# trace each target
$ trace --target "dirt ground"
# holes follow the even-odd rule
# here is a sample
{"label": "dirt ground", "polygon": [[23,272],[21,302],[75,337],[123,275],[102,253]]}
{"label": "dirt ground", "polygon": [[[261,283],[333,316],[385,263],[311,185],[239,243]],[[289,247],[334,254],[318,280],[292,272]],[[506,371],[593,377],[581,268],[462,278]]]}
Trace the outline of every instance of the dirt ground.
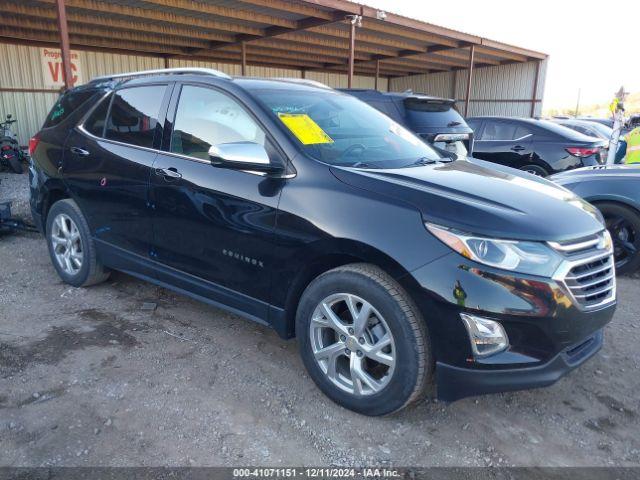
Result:
{"label": "dirt ground", "polygon": [[[565,466],[635,466],[640,464],[640,383],[638,347],[640,340],[640,278],[619,279],[619,306],[613,322],[606,328],[606,345],[597,356],[550,388],[466,399],[449,405],[429,400],[396,415],[384,418],[367,418],[341,408],[324,397],[305,373],[294,341],[283,341],[272,330],[120,273],[96,288],[74,289],[62,283],[51,265],[44,240],[37,234],[18,234],[0,238],[0,466],[175,466],[292,465],[499,466],[524,465]],[[27,176],[1,174],[0,199],[15,199],[15,213],[27,217]]]}

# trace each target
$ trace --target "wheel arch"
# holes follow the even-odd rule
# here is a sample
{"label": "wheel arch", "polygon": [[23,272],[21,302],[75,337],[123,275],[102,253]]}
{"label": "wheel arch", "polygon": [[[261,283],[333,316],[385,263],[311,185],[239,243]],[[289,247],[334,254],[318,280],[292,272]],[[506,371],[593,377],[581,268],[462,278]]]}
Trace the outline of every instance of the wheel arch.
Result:
{"label": "wheel arch", "polygon": [[586,200],[597,208],[599,204],[605,203],[616,204],[623,207],[629,208],[635,212],[636,214],[640,215],[640,205],[624,197],[617,196],[613,195],[601,195],[593,197],[587,197]]}
{"label": "wheel arch", "polygon": [[47,185],[41,198],[40,212],[42,216],[43,224],[46,224],[47,217],[52,205],[58,201],[63,199],[72,198],[72,197],[65,186],[62,182],[52,182]]}
{"label": "wheel arch", "polygon": [[390,256],[375,248],[360,242],[349,240],[339,240],[327,244],[314,246],[311,252],[307,253],[302,267],[293,278],[288,289],[284,306],[284,328],[279,330],[284,337],[291,338],[295,337],[295,321],[298,305],[303,292],[312,281],[321,274],[338,267],[353,263],[367,263],[379,267],[400,283],[403,284],[403,279],[410,277],[407,270]]}

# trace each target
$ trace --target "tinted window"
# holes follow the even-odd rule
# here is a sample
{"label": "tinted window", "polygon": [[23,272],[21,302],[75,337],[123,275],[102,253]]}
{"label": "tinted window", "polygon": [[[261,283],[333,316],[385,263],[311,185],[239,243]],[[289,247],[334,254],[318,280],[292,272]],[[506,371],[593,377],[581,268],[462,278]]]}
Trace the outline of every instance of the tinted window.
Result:
{"label": "tinted window", "polygon": [[152,148],[154,143],[154,134],[159,127],[158,118],[166,86],[147,86],[119,90],[114,95],[106,128],[106,138],[133,145]]}
{"label": "tinted window", "polygon": [[613,133],[613,129],[605,125],[598,123],[592,123],[594,124],[588,126],[593,130],[594,137],[595,136],[599,136],[603,138],[608,139],[612,137]]}
{"label": "tinted window", "polygon": [[513,123],[495,121],[487,120],[480,140],[489,141],[511,140],[514,139],[518,125]]}
{"label": "tinted window", "polygon": [[203,159],[209,159],[208,152],[212,145],[237,142],[252,142],[265,146],[265,135],[263,131],[248,113],[237,102],[226,95],[214,90],[186,85],[182,88],[172,134],[171,147],[172,152]]}
{"label": "tinted window", "polygon": [[466,126],[465,121],[450,102],[415,98],[408,98],[404,100],[404,104],[406,111],[407,120],[411,126],[437,127],[445,127]]}
{"label": "tinted window", "polygon": [[102,137],[104,133],[104,128],[111,97],[110,95],[101,100],[100,104],[95,108],[85,122],[83,126],[86,131],[98,137]]}
{"label": "tinted window", "polygon": [[444,158],[408,130],[367,104],[351,96],[324,89],[252,89],[251,91],[273,115],[274,121],[278,122],[295,139],[306,154],[321,161],[331,164],[364,168],[398,168],[413,165],[420,161],[431,160],[438,161]]}
{"label": "tinted window", "polygon": [[82,90],[78,91],[72,91],[62,94],[50,112],[45,121],[43,128],[46,128],[54,126],[60,123],[70,116],[75,111],[86,101],[96,93],[96,90]]}
{"label": "tinted window", "polygon": [[470,119],[466,120],[466,122],[469,127],[477,133],[481,125],[480,120],[474,119]]}
{"label": "tinted window", "polygon": [[533,132],[527,127],[522,125],[518,125],[514,133],[514,138],[512,139],[520,139],[527,136],[532,134]]}

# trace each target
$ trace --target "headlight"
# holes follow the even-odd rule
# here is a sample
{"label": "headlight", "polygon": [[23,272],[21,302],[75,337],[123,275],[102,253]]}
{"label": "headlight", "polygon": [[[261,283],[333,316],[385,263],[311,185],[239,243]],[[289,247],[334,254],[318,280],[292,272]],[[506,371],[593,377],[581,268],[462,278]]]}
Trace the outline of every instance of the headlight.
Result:
{"label": "headlight", "polygon": [[505,270],[551,278],[563,260],[559,254],[543,243],[539,242],[504,240],[482,237],[463,233],[431,224],[425,223],[427,229],[445,244],[464,257],[489,266]]}

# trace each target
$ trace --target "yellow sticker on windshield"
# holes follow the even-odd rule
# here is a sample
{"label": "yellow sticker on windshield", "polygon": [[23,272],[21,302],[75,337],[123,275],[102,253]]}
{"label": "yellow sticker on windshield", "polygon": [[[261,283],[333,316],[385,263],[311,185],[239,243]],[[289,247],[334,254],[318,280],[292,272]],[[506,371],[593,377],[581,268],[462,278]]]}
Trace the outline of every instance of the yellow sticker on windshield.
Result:
{"label": "yellow sticker on windshield", "polygon": [[332,138],[312,119],[306,114],[295,114],[279,113],[278,115],[281,120],[289,129],[304,145],[333,143],[334,142]]}

